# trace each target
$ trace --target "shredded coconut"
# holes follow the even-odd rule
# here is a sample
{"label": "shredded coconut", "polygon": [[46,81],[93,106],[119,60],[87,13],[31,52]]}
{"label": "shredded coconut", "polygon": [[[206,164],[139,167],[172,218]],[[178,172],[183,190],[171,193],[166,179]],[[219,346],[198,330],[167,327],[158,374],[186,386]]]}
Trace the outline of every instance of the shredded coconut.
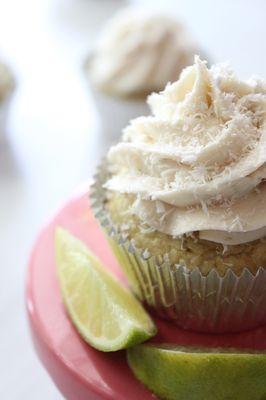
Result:
{"label": "shredded coconut", "polygon": [[[122,143],[112,147],[108,156],[113,172],[112,178],[106,183],[107,189],[135,195],[134,211],[143,221],[161,231],[175,236],[183,234],[187,231],[213,231],[213,237],[220,228],[227,232],[238,232],[242,234],[246,232],[250,241],[250,232],[257,231],[266,220],[266,190],[262,186],[266,178],[266,83],[262,81],[256,84],[238,80],[227,66],[214,66],[208,69],[205,62],[196,57],[194,65],[183,70],[179,81],[167,85],[164,91],[158,94],[154,93],[148,99],[152,115],[131,121],[129,127],[125,129]],[[251,207],[260,215],[251,217]],[[251,203],[256,201],[256,207]]]}

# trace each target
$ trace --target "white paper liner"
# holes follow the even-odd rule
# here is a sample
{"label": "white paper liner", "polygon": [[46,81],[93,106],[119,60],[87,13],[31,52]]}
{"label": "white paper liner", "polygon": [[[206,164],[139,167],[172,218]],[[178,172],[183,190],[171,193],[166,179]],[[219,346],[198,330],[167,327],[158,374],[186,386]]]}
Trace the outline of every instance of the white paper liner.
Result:
{"label": "white paper liner", "polygon": [[129,123],[132,119],[149,114],[149,109],[145,98],[141,99],[129,99],[112,95],[114,96],[105,93],[95,86],[90,80],[88,74],[88,67],[89,61],[92,56],[90,55],[84,63],[84,71],[86,80],[91,94],[95,102],[96,107],[102,132],[110,144],[117,141],[122,136],[122,131]]}
{"label": "white paper liner", "polygon": [[108,176],[105,161],[100,167],[95,177],[95,181],[91,188],[90,196],[93,209],[96,217],[106,234],[110,244],[127,278],[132,289],[140,300],[162,317],[170,320],[182,327],[189,330],[214,333],[237,332],[247,330],[266,324],[266,269],[260,267],[254,276],[246,267],[238,277],[230,268],[224,276],[220,276],[214,267],[205,277],[198,268],[188,269],[184,266],[171,264],[166,262],[159,264],[156,257],[145,257],[145,249],[136,249],[132,242],[119,233],[116,227],[112,222],[105,207],[106,193],[102,186]]}
{"label": "white paper liner", "polygon": [[145,100],[131,100],[121,99],[107,95],[101,92],[96,88],[92,85],[90,85],[90,92],[92,93],[96,106],[99,116],[101,127],[102,132],[104,132],[104,135],[108,137],[109,141],[115,142],[121,137],[123,129],[127,126],[132,119],[148,114],[148,107]]}
{"label": "white paper liner", "polygon": [[0,101],[0,141],[5,137],[6,129],[7,122],[10,105],[11,101],[12,93],[10,93],[4,100]]}

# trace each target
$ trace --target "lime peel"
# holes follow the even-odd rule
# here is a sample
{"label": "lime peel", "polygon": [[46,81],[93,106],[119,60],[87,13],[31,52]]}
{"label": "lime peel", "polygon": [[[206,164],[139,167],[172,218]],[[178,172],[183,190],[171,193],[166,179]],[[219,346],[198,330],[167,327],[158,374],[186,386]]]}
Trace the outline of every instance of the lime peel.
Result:
{"label": "lime peel", "polygon": [[156,334],[156,328],[150,317],[136,298],[116,280],[82,242],[63,229],[58,227],[55,234],[56,263],[58,276],[63,299],[68,312],[73,323],[85,341],[95,348],[102,351],[117,351],[141,343]]}
{"label": "lime peel", "polygon": [[241,400],[261,400],[266,399],[266,354],[262,352],[244,350],[183,347],[175,347],[159,345],[147,345],[143,344],[127,350],[127,355],[128,363],[136,377],[156,395],[165,400]]}

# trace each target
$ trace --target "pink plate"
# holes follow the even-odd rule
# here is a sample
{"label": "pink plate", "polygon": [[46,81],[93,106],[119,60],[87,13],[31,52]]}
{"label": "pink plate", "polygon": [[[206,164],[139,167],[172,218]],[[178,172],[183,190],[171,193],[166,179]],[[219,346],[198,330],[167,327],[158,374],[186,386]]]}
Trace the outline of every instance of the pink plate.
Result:
{"label": "pink plate", "polygon": [[[54,248],[54,231],[56,226],[61,226],[67,229],[74,235],[83,240],[113,273],[123,281],[123,277],[114,258],[109,249],[107,243],[90,210],[86,194],[82,193],[72,198],[57,214],[40,233],[32,253],[27,278],[27,307],[34,344],[39,357],[55,383],[67,400],[97,400],[101,399],[126,400],[154,400],[154,396],[136,380],[127,365],[126,361],[125,352],[111,353],[102,353],[95,350],[83,341],[69,320],[62,303],[55,271]],[[159,331],[158,336],[152,341],[182,344],[194,344],[216,346],[229,346],[262,349],[266,349],[266,327],[244,333],[225,335],[211,335],[191,333],[180,329],[166,321],[155,318]]]}

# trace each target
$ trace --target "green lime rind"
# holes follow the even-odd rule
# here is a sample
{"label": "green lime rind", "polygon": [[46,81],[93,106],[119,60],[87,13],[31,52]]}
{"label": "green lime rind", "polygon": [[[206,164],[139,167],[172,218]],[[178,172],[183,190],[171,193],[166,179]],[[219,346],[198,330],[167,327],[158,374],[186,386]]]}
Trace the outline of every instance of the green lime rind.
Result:
{"label": "green lime rind", "polygon": [[151,318],[136,298],[113,277],[83,243],[61,228],[57,228],[55,238],[56,263],[62,297],[71,320],[80,334],[90,345],[99,350],[107,352],[121,350],[143,342],[156,334],[156,328]]}
{"label": "green lime rind", "polygon": [[226,349],[216,349],[185,347],[174,347],[158,345],[139,345],[135,347],[127,350],[127,359],[130,367],[137,378],[158,397],[165,400],[266,400],[266,354],[246,350]]}

